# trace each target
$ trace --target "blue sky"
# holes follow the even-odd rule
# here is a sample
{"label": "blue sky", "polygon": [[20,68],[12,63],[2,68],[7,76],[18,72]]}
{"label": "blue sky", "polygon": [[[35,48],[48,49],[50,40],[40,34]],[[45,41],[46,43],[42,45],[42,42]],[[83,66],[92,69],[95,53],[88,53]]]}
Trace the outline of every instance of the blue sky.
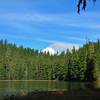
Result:
{"label": "blue sky", "polygon": [[77,6],[76,8],[77,2],[79,0],[0,0],[0,39],[6,39],[9,41],[8,42],[17,44],[17,46],[23,45],[25,47],[29,47],[41,50],[42,49],[47,47],[51,47],[57,49],[57,48],[60,49],[71,48],[74,44],[78,49],[78,46],[82,46],[86,41],[86,39],[90,40],[95,41],[98,39],[100,39],[100,1],[98,0],[97,1],[95,5],[95,7],[92,2],[88,3],[88,5],[85,12],[83,11],[81,11],[81,15],[77,14]]}

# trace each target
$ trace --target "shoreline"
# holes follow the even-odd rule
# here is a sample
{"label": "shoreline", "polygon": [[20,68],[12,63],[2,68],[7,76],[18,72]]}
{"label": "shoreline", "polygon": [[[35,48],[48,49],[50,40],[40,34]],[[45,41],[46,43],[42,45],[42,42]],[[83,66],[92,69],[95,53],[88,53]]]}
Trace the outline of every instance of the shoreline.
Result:
{"label": "shoreline", "polygon": [[[5,81],[5,82],[8,81],[49,81],[54,82],[58,82],[60,80],[0,80],[0,82]],[[62,82],[61,80],[60,82]],[[63,80],[63,82],[64,82],[64,81]],[[65,80],[65,82],[66,82],[66,81]]]}
{"label": "shoreline", "polygon": [[68,91],[37,91],[26,93],[28,92],[22,92],[16,95],[12,95],[4,98],[6,99],[4,100],[100,100],[100,89],[98,90],[76,90],[72,91],[74,90]]}
{"label": "shoreline", "polygon": [[[97,81],[91,81],[93,82],[89,81],[70,81],[58,80],[0,80],[0,82],[3,81],[45,81],[58,82],[84,82],[88,83],[99,82]],[[100,83],[100,80],[99,81]]]}

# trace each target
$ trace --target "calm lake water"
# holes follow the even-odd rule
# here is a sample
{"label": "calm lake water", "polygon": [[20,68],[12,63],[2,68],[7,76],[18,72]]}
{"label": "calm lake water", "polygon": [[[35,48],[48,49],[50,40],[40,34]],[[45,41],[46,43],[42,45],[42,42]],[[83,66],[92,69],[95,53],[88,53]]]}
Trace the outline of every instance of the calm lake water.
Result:
{"label": "calm lake water", "polygon": [[54,81],[0,81],[0,96],[9,95],[15,94],[14,95],[21,92],[25,92],[40,91],[52,91],[63,90],[68,91],[66,90],[77,89],[85,89],[86,87],[85,83],[86,84],[87,83],[79,82],[68,82]]}

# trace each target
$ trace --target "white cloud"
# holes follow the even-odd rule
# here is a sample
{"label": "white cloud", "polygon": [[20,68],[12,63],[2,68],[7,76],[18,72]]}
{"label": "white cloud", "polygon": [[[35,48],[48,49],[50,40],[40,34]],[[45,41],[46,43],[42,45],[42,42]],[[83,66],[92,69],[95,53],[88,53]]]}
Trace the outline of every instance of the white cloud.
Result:
{"label": "white cloud", "polygon": [[68,43],[58,42],[56,42],[52,44],[51,43],[50,47],[58,51],[64,51],[68,49],[70,50],[74,49],[72,48],[75,47],[75,49],[79,49],[79,45],[78,44]]}
{"label": "white cloud", "polygon": [[80,15],[73,13],[67,13],[67,14],[65,13],[61,14],[63,13],[55,14],[48,14],[32,13],[21,13],[23,14],[19,13],[1,13],[0,15],[0,19],[3,20],[13,22],[11,21],[15,22],[17,21],[18,22],[26,24],[24,23],[26,22],[31,22],[48,23],[61,26],[80,28],[95,29],[100,29],[100,25],[98,21],[100,16],[100,15],[99,11],[98,13],[89,13],[88,11],[88,13]]}
{"label": "white cloud", "polygon": [[68,49],[70,50],[74,49],[72,48],[75,47],[75,49],[79,49],[79,44],[71,43],[58,41],[56,40],[51,40],[41,39],[39,38],[35,40],[43,42],[48,43],[50,44],[49,47],[54,49],[56,51],[64,51]]}

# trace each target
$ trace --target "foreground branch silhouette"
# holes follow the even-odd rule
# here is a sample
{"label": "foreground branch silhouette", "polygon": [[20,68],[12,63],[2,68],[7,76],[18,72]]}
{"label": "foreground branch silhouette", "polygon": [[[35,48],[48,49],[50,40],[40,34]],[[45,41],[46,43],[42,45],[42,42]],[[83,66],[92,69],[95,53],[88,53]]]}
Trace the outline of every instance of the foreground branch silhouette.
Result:
{"label": "foreground branch silhouette", "polygon": [[[86,9],[87,3],[88,0],[79,0],[78,3],[77,8],[78,6],[78,8],[77,12],[80,13],[80,11],[81,7],[84,11]],[[96,1],[96,0],[92,0],[94,4]]]}

